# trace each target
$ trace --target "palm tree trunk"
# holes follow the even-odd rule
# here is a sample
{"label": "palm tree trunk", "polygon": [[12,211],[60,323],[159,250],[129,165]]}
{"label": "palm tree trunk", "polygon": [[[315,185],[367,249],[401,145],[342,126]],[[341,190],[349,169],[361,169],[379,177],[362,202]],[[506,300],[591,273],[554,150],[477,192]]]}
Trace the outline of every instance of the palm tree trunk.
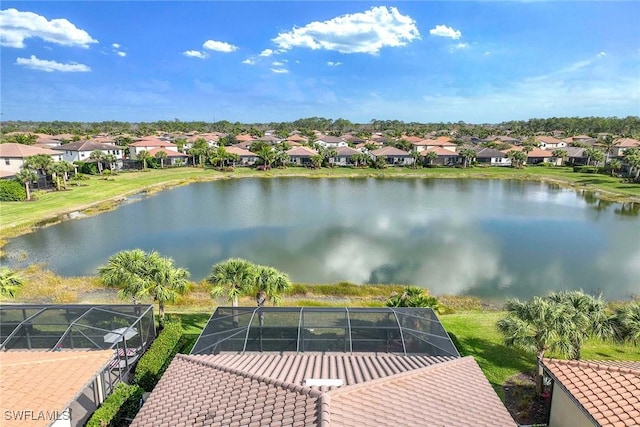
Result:
{"label": "palm tree trunk", "polygon": [[31,196],[30,185],[28,181],[25,182],[25,186],[27,201],[31,201]]}

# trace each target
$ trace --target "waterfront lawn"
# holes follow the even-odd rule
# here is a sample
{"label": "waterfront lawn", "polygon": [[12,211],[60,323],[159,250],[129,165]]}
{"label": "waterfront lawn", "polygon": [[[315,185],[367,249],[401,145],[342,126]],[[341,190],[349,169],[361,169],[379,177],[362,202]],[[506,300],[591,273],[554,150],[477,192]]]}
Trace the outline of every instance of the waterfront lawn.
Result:
{"label": "waterfront lawn", "polygon": [[603,196],[621,200],[637,201],[640,197],[640,185],[623,182],[619,179],[604,175],[585,173],[574,173],[569,167],[548,167],[533,166],[522,169],[503,167],[476,167],[467,169],[455,168],[424,168],[416,169],[401,167],[379,170],[368,168],[324,168],[315,170],[298,167],[260,171],[250,168],[237,168],[232,172],[219,172],[215,170],[190,167],[159,169],[151,169],[144,171],[123,172],[105,177],[91,176],[79,181],[70,180],[67,191],[35,191],[36,202],[3,202],[0,211],[0,238],[9,238],[28,231],[32,226],[49,221],[55,221],[57,217],[75,211],[82,211],[86,213],[98,212],[111,208],[124,198],[143,191],[154,192],[170,187],[194,182],[230,178],[258,177],[352,177],[409,178],[448,178],[503,179],[547,181],[569,186],[578,190],[593,190],[599,197]]}

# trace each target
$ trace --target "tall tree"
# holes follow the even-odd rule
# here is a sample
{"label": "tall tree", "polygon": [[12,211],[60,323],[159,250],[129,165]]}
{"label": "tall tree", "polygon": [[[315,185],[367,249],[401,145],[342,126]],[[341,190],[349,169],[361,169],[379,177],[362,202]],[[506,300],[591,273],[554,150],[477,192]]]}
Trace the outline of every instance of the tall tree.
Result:
{"label": "tall tree", "polygon": [[238,306],[238,300],[240,296],[245,296],[249,294],[254,290],[255,276],[255,266],[250,262],[243,259],[234,258],[215,264],[212,268],[211,272],[206,281],[212,285],[211,290],[211,296],[215,298],[223,296],[231,302],[233,306]]}
{"label": "tall tree", "polygon": [[160,160],[162,170],[163,168],[164,170],[164,163],[168,156],[166,152],[164,151],[159,151],[153,156],[157,159]]}
{"label": "tall tree", "polygon": [[261,161],[264,166],[265,170],[270,168],[273,161],[275,157],[275,152],[268,146],[263,146],[256,154],[257,156]]}
{"label": "tall tree", "polygon": [[138,160],[142,160],[143,164],[143,170],[146,170],[147,168],[147,162],[151,157],[150,153],[146,150],[143,150],[138,153],[137,154],[137,158]]}
{"label": "tall tree", "polygon": [[289,277],[284,273],[272,267],[257,265],[259,266],[255,266],[255,280],[254,285],[257,292],[257,300],[261,299],[261,295],[272,301],[274,305],[279,305],[281,301],[281,294],[291,287],[291,283]]}
{"label": "tall tree", "polygon": [[189,274],[186,269],[174,267],[172,258],[163,257],[157,252],[146,253],[139,249],[120,251],[109,258],[107,264],[99,267],[98,272],[100,277],[105,285],[119,287],[119,294],[122,298],[131,297],[136,300],[149,296],[158,302],[159,316],[163,320],[165,304],[176,300],[179,295],[183,294],[187,291]]}
{"label": "tall tree", "polygon": [[434,161],[436,160],[438,156],[436,152],[434,151],[425,151],[423,157],[427,162],[429,166],[432,166]]}
{"label": "tall tree", "polygon": [[21,169],[16,175],[16,180],[21,183],[25,186],[27,201],[31,201],[31,183],[38,179],[37,173],[32,169],[23,165]]}
{"label": "tall tree", "polygon": [[103,171],[103,166],[102,162],[105,154],[103,151],[99,150],[95,150],[90,153],[90,157],[89,158],[96,161],[96,163],[98,170],[98,172],[101,176]]}
{"label": "tall tree", "polygon": [[611,319],[611,323],[616,341],[625,342],[630,342],[636,345],[640,344],[640,301],[636,300],[625,304],[622,306],[615,309],[614,314]]}
{"label": "tall tree", "polygon": [[463,168],[466,168],[475,159],[477,155],[475,150],[468,148],[464,148],[459,151],[459,155],[464,158],[463,159]]}

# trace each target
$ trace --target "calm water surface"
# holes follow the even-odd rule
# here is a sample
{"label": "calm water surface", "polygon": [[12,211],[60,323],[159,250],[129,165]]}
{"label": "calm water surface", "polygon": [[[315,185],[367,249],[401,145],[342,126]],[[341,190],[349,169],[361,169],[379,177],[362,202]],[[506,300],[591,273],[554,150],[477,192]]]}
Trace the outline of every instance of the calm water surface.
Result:
{"label": "calm water surface", "polygon": [[602,291],[609,300],[640,293],[640,206],[607,203],[572,191],[529,182],[476,180],[382,179],[278,179],[246,179],[199,183],[173,189],[94,217],[64,222],[11,240],[5,248],[10,257],[3,262],[13,267],[42,262],[62,276],[92,275],[115,252],[127,249],[157,250],[189,270],[194,280],[205,278],[213,264],[231,257],[240,257],[286,271],[295,282],[322,283],[349,281],[360,283],[404,283],[422,285],[436,294],[465,294],[501,299],[512,296],[525,298],[551,290],[581,288],[587,291]]}

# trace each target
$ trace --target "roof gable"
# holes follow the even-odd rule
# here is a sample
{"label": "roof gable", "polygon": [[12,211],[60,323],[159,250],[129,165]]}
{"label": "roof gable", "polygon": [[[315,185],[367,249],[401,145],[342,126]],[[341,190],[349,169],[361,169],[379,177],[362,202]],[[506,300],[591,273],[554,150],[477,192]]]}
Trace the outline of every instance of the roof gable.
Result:
{"label": "roof gable", "polygon": [[21,144],[15,143],[7,143],[3,144],[0,144],[0,157],[23,158],[31,156],[43,154],[48,155],[60,155],[59,152],[48,149]]}

